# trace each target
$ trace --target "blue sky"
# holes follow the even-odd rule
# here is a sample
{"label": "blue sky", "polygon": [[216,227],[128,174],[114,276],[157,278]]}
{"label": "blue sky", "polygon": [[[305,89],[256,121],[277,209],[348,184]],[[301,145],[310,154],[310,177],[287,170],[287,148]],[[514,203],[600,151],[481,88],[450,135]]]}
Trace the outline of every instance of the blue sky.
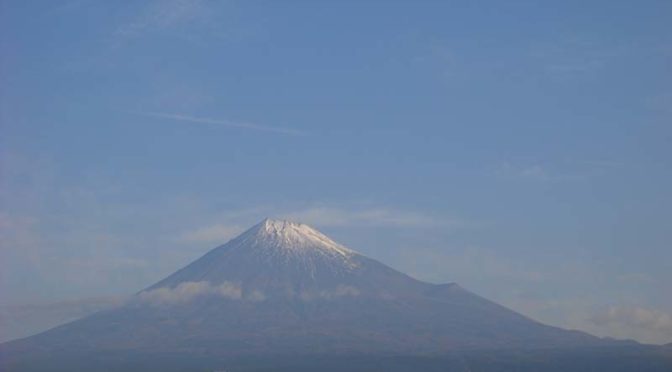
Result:
{"label": "blue sky", "polygon": [[672,342],[672,21],[672,3],[665,1],[466,2],[260,2],[180,0],[120,2],[74,1],[2,1],[0,15],[0,234],[1,250],[0,303],[19,304],[130,294],[154,282],[265,217],[285,217],[309,223],[352,248],[424,280],[459,284],[539,320],[560,326],[651,342]]}

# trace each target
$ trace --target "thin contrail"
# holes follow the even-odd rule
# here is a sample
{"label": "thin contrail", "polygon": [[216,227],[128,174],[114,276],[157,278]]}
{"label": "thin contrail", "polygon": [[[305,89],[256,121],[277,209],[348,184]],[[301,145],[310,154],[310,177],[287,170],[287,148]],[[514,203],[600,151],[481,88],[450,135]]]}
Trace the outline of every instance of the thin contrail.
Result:
{"label": "thin contrail", "polygon": [[293,135],[297,136],[306,135],[303,131],[287,128],[276,127],[259,125],[251,123],[237,122],[226,120],[194,117],[185,115],[154,112],[141,112],[140,115],[158,118],[170,119],[172,120],[196,123],[211,124],[239,128],[278,133],[288,135]]}

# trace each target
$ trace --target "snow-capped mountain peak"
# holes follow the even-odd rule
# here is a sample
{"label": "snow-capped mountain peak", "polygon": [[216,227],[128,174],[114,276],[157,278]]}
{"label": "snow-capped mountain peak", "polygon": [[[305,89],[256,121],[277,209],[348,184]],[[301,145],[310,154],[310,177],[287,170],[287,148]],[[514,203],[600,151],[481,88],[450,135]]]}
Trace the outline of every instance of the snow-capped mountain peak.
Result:
{"label": "snow-capped mountain peak", "polygon": [[292,222],[267,219],[143,291],[127,304],[16,342],[6,355],[17,355],[28,349],[32,355],[71,355],[83,349],[87,355],[118,355],[119,351],[146,352],[156,356],[188,354],[199,360],[205,355],[233,357],[255,355],[339,355],[345,353],[394,355],[433,354],[480,348],[489,352],[499,349],[568,347],[609,345],[613,343],[583,333],[546,326],[451,284],[436,285],[416,280],[381,263],[345,248],[309,226]]}
{"label": "snow-capped mountain peak", "polygon": [[154,289],[162,287],[176,288],[180,283],[206,281],[213,284],[219,284],[229,282],[239,283],[246,287],[271,293],[268,287],[294,287],[296,283],[301,282],[303,287],[318,286],[337,287],[349,278],[352,273],[361,267],[363,256],[334,241],[314,228],[304,224],[282,220],[265,219],[225,244],[214,249],[199,259],[150,288]]}

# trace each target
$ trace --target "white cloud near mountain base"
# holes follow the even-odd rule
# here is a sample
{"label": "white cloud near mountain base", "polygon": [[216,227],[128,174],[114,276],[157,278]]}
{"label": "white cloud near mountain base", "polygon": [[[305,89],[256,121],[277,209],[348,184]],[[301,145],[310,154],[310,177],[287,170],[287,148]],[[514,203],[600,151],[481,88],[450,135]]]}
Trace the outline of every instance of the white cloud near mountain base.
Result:
{"label": "white cloud near mountain base", "polygon": [[656,343],[664,343],[672,341],[672,313],[660,310],[638,306],[620,305],[615,305],[602,310],[594,314],[588,321],[593,325],[608,330],[610,335],[619,338],[635,338],[641,341]]}
{"label": "white cloud near mountain base", "polygon": [[612,306],[604,311],[593,316],[592,321],[598,325],[603,325],[614,324],[668,332],[672,335],[672,314],[653,309],[631,306]]}
{"label": "white cloud near mountain base", "polygon": [[248,296],[244,296],[242,288],[237,284],[229,282],[224,282],[218,285],[214,285],[206,281],[200,281],[198,282],[184,282],[173,288],[164,287],[146,291],[139,293],[135,300],[141,303],[156,305],[174,305],[187,303],[206,296],[212,296],[235,300],[244,300],[259,301],[265,299],[263,293],[256,291],[251,292]]}
{"label": "white cloud near mountain base", "polygon": [[335,289],[326,291],[321,291],[315,294],[307,293],[302,293],[302,299],[309,300],[317,298],[330,300],[345,297],[354,297],[359,296],[361,292],[356,288],[352,286],[344,285],[338,285]]}

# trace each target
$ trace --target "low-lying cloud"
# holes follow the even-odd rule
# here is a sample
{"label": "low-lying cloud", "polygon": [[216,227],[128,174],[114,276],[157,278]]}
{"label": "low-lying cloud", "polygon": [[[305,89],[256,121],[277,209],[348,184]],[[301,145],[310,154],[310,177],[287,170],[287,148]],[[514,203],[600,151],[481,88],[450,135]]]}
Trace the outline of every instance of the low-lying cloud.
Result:
{"label": "low-lying cloud", "polygon": [[261,301],[265,300],[265,295],[260,291],[255,290],[245,294],[239,284],[228,282],[224,282],[218,285],[214,285],[206,281],[200,281],[198,282],[184,282],[173,288],[165,287],[141,292],[137,295],[135,300],[139,302],[154,305],[169,305],[184,304],[203,297],[218,297],[233,300]]}
{"label": "low-lying cloud", "polygon": [[654,309],[637,306],[611,306],[593,315],[588,320],[593,327],[597,327],[596,332],[616,338],[633,338],[641,342],[658,344],[669,343],[672,339],[672,313],[658,309]]}
{"label": "low-lying cloud", "polygon": [[602,326],[605,325],[612,325],[634,327],[664,332],[670,332],[672,337],[672,314],[656,310],[639,307],[619,306],[612,306],[604,311],[593,316],[591,320],[594,324]]}
{"label": "low-lying cloud", "polygon": [[[184,282],[173,288],[165,287],[144,291],[135,296],[131,301],[137,304],[147,304],[157,306],[162,306],[186,304],[199,299],[207,297],[215,297],[238,301],[262,302],[266,300],[267,296],[263,291],[257,290],[243,290],[240,285],[226,281],[218,285],[214,285],[206,281],[200,281],[198,282]],[[331,290],[311,291],[305,291],[297,292],[290,289],[284,295],[305,301],[320,300],[329,300],[347,297],[353,297],[358,296],[362,293],[355,287],[346,285],[339,285]]]}
{"label": "low-lying cloud", "polygon": [[332,290],[325,290],[313,292],[309,291],[303,291],[299,293],[290,292],[290,296],[296,296],[302,300],[307,301],[317,300],[321,299],[325,299],[329,300],[336,299],[344,297],[353,297],[358,296],[362,293],[358,289],[352,286],[344,285],[340,285]]}

